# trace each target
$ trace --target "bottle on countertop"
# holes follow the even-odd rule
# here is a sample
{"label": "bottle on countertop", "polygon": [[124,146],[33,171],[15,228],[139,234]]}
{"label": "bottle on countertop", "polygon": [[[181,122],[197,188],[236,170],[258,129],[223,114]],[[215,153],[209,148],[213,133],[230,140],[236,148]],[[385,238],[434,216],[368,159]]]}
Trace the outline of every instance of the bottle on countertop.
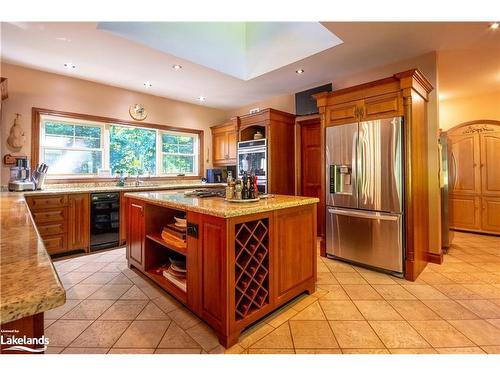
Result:
{"label": "bottle on countertop", "polygon": [[234,194],[234,199],[241,200],[242,198],[242,187],[241,180],[239,179],[237,179],[235,183]]}
{"label": "bottle on countertop", "polygon": [[234,185],[232,177],[230,170],[228,173],[227,182],[227,186],[225,190],[225,198],[229,200],[234,198]]}
{"label": "bottle on countertop", "polygon": [[257,198],[259,197],[258,184],[258,179],[256,175],[253,175],[253,179],[254,193],[254,197]]}
{"label": "bottle on countertop", "polygon": [[242,179],[242,194],[241,192],[242,198],[240,198],[244,200],[249,199],[248,180],[249,177],[248,176],[247,172],[244,172]]}
{"label": "bottle on countertop", "polygon": [[254,199],[256,198],[255,194],[254,179],[254,175],[252,174],[250,174],[249,178],[248,176],[248,181],[249,199]]}

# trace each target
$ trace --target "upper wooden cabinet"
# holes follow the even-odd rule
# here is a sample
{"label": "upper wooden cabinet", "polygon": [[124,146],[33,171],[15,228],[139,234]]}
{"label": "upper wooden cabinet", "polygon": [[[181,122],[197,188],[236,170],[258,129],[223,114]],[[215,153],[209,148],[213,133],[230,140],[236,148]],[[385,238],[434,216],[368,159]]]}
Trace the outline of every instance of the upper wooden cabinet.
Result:
{"label": "upper wooden cabinet", "polygon": [[[326,170],[325,149],[325,137],[326,127],[399,116],[403,116],[404,162],[404,196],[405,228],[404,235],[406,246],[405,263],[405,277],[410,280],[415,280],[426,266],[429,252],[428,161],[428,140],[427,107],[428,95],[434,88],[418,69],[412,69],[383,79],[329,92],[322,93],[315,95],[321,118],[321,150],[322,180],[321,195],[325,197],[326,191],[325,175]],[[321,204],[319,209],[326,209]]]}
{"label": "upper wooden cabinet", "polygon": [[291,195],[295,194],[295,115],[277,110],[271,109],[264,109],[259,112],[232,118],[230,122],[212,127],[213,161],[213,166],[237,165],[237,141],[244,141],[253,140],[257,130],[261,133],[267,142],[267,193]]}
{"label": "upper wooden cabinet", "polygon": [[223,124],[211,127],[212,133],[212,148],[213,152],[212,157],[214,166],[218,166],[237,165],[237,153],[238,131],[238,122],[236,117],[235,119]]}
{"label": "upper wooden cabinet", "polygon": [[480,120],[462,124],[455,127],[446,132],[448,143],[449,187],[450,196],[449,200],[450,228],[489,233],[500,234],[500,172],[497,164],[500,159],[500,121],[490,120]]}
{"label": "upper wooden cabinet", "polygon": [[374,96],[362,99],[339,103],[327,107],[325,111],[325,118],[326,126],[332,126],[358,122],[359,121],[369,121],[388,117],[403,116],[403,94],[399,91]]}

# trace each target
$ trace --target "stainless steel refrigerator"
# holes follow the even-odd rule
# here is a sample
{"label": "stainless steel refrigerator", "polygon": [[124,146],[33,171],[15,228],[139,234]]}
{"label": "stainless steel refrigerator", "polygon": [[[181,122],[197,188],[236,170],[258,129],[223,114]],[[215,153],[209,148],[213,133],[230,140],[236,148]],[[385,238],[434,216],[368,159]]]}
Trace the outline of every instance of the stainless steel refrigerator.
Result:
{"label": "stainless steel refrigerator", "polygon": [[326,128],[326,251],[329,256],[387,271],[400,276],[403,272],[403,202],[402,117],[361,122]]}

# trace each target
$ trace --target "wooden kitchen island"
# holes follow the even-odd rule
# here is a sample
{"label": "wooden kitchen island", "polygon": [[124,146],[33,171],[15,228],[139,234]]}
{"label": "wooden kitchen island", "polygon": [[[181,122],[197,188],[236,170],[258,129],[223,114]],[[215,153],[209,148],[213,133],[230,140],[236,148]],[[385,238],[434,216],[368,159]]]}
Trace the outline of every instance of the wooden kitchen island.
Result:
{"label": "wooden kitchen island", "polygon": [[[207,198],[187,197],[178,192],[146,192],[142,193],[126,193],[128,222],[127,235],[127,255],[129,267],[134,267],[176,298],[214,329],[222,346],[229,347],[236,343],[242,330],[305,291],[311,294],[315,289],[316,267],[316,210],[317,198],[278,195],[253,203],[228,203],[222,198]],[[178,286],[157,272],[158,268],[169,263],[169,255],[186,257],[186,284]],[[162,227],[174,222],[174,216],[187,215],[187,235],[185,245],[165,241],[161,236]]]}

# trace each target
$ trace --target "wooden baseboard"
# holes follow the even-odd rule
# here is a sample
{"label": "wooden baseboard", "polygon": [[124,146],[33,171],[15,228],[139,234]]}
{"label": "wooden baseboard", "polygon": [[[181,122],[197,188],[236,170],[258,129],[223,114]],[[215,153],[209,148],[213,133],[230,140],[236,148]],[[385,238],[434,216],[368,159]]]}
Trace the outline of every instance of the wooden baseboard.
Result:
{"label": "wooden baseboard", "polygon": [[428,262],[438,264],[442,264],[443,260],[443,255],[442,253],[438,254],[427,252],[427,260]]}
{"label": "wooden baseboard", "polygon": [[321,237],[320,244],[320,256],[322,257],[326,257],[326,242],[324,237]]}

